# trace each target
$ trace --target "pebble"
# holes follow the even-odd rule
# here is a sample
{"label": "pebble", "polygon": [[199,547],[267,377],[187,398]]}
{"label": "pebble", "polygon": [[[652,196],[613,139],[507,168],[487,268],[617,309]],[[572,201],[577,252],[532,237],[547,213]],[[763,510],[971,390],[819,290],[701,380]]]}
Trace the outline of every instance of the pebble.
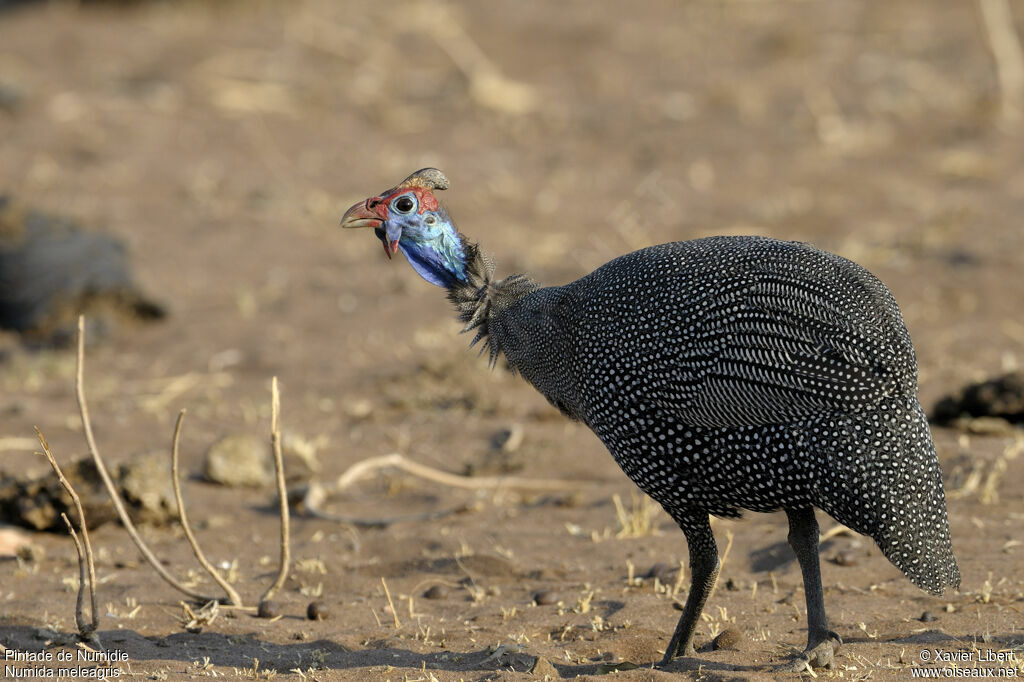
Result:
{"label": "pebble", "polygon": [[664,563],[659,562],[652,566],[643,577],[648,578],[657,578],[663,584],[671,584],[674,579],[673,574],[678,571],[678,566],[674,566]]}
{"label": "pebble", "polygon": [[260,487],[269,486],[274,480],[275,475],[270,447],[266,440],[251,434],[242,433],[225,436],[213,444],[207,452],[204,464],[204,477],[209,481],[231,487]]}
{"label": "pebble", "polygon": [[857,558],[852,552],[846,551],[839,551],[834,558],[834,563],[840,566],[851,567],[857,565]]}
{"label": "pebble", "polygon": [[[162,451],[134,456],[118,466],[118,477],[122,494],[131,507],[131,517],[137,523],[146,523],[158,526],[174,522],[177,518],[177,504],[175,500],[167,454]],[[87,512],[87,520],[91,520]]]}
{"label": "pebble", "polygon": [[439,585],[434,585],[427,589],[423,594],[424,598],[432,600],[438,600],[447,599],[450,594],[450,590],[447,586],[438,584]]}
{"label": "pebble", "polygon": [[317,601],[312,601],[307,608],[307,619],[316,621],[325,620],[329,617],[329,609],[323,602]]}
{"label": "pebble", "polygon": [[926,623],[935,621],[936,617],[929,611],[924,611],[920,616],[919,620]]}
{"label": "pebble", "polygon": [[281,613],[279,605],[275,602],[271,600],[266,601],[261,601],[259,604],[257,613],[258,617],[268,619],[278,617]]}
{"label": "pebble", "polygon": [[729,627],[720,633],[712,642],[712,647],[714,650],[733,649],[743,640],[743,635],[737,628]]}
{"label": "pebble", "polygon": [[553,591],[548,590],[546,591],[541,591],[534,594],[533,600],[536,605],[548,605],[557,604],[560,600],[558,593]]}

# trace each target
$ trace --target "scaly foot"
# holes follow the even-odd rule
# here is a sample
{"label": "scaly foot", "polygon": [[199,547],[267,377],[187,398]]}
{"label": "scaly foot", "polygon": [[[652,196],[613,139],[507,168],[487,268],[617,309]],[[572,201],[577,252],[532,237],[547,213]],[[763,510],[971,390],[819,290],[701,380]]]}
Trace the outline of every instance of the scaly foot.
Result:
{"label": "scaly foot", "polygon": [[830,669],[834,667],[834,657],[842,643],[841,637],[833,631],[828,631],[827,636],[816,644],[809,643],[808,648],[798,657],[793,661],[780,667],[780,672],[802,672],[810,668],[826,668]]}

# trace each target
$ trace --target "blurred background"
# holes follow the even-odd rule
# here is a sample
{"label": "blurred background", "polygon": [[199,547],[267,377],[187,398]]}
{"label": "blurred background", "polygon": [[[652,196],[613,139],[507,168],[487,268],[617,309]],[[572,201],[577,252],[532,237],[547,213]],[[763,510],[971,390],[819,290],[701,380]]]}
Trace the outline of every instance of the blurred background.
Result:
{"label": "blurred background", "polygon": [[[433,164],[450,175],[449,209],[462,230],[495,256],[501,272],[527,270],[546,283],[566,282],[625,252],[655,243],[715,234],[757,234],[807,241],[862,263],[893,288],[919,350],[924,403],[967,380],[1017,367],[1024,336],[1020,283],[1024,184],[1019,51],[1008,48],[1003,82],[993,48],[1012,26],[996,11],[987,30],[984,2],[649,2],[627,10],[613,3],[374,3],[304,0],[300,2],[4,2],[0,23],[0,195],[124,240],[138,287],[167,310],[166,321],[117,334],[97,353],[94,391],[128,413],[150,379],[186,375],[219,398],[208,409],[237,419],[239,407],[275,372],[289,388],[294,407],[325,406],[316,428],[343,433],[335,418],[355,379],[417,358],[468,357],[440,293],[420,282],[403,263],[384,263],[374,238],[334,229],[349,204],[391,186],[415,168]],[[21,354],[9,337],[3,372],[8,429],[64,423],[67,354]]]}
{"label": "blurred background", "polygon": [[[502,434],[519,433],[514,463],[500,466],[531,475],[615,478],[616,467],[590,432],[561,420],[539,395],[469,352],[441,292],[421,281],[402,260],[386,262],[373,236],[336,229],[343,210],[425,166],[441,167],[453,182],[444,199],[459,228],[495,257],[499,274],[526,270],[544,283],[567,283],[620,254],[652,244],[719,234],[756,234],[809,242],[856,261],[882,278],[898,299],[917,349],[924,406],[967,383],[1017,369],[1024,356],[1024,116],[1024,76],[1017,36],[1024,27],[1024,8],[1014,3],[958,0],[707,1],[593,2],[351,2],[343,0],[183,2],[0,2],[0,196],[121,241],[136,289],[164,313],[153,322],[119,321],[89,348],[87,380],[98,437],[113,461],[135,452],[166,449],[177,409],[189,408],[182,456],[190,463],[225,432],[266,430],[271,375],[281,378],[285,427],[320,445],[321,472],[333,475],[360,458],[395,450],[450,471],[485,471]],[[2,454],[5,468],[39,466],[30,437],[38,424],[59,453],[83,452],[73,393],[74,354],[57,347],[34,348],[10,330],[0,336],[0,435],[14,439]],[[942,457],[958,448],[956,436],[938,434]]]}

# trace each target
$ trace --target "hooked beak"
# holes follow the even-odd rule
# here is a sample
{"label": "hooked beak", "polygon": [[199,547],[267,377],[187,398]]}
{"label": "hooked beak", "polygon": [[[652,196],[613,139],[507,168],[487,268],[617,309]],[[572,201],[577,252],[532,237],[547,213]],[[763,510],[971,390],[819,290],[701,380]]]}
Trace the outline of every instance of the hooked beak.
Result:
{"label": "hooked beak", "polygon": [[371,200],[367,199],[354,205],[347,210],[343,216],[340,223],[342,228],[359,228],[370,227],[374,228],[377,235],[381,238],[386,256],[391,259],[393,254],[398,251],[398,239],[386,234],[384,228],[384,221],[369,206]]}

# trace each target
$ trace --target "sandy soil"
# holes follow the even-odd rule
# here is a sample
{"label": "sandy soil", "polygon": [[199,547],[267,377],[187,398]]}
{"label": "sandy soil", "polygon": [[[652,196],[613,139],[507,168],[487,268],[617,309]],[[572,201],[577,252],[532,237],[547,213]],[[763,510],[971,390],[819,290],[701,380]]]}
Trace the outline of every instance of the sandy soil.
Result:
{"label": "sandy soil", "polygon": [[[185,631],[179,596],[143,564],[121,528],[97,528],[101,641],[124,656],[120,674],[162,680],[211,676],[342,680],[512,680],[611,675],[616,679],[757,679],[801,649],[806,638],[802,587],[779,514],[715,522],[720,547],[731,547],[697,641],[701,646],[730,626],[741,634],[735,646],[652,671],[679,614],[672,606],[676,573],[642,579],[657,563],[675,567],[687,557],[683,537],[660,510],[640,509],[627,533],[619,524],[614,495],[632,512],[632,487],[591,433],[565,421],[528,387],[468,352],[444,298],[400,261],[385,262],[375,239],[335,229],[343,209],[427,164],[445,169],[452,181],[448,206],[463,231],[482,242],[504,272],[527,270],[543,282],[568,282],[621,253],[652,243],[716,234],[763,234],[811,242],[864,264],[892,288],[917,346],[924,405],[968,382],[1015,368],[1024,356],[1020,275],[1024,268],[1024,123],[1005,107],[979,6],[973,2],[655,2],[379,3],[309,0],[293,3],[31,4],[0,14],[0,83],[17,95],[0,109],[0,189],[31,205],[116,234],[128,242],[141,286],[170,307],[165,323],[123,330],[89,350],[87,381],[98,441],[112,463],[141,452],[167,451],[177,410],[189,408],[181,449],[185,471],[197,475],[205,449],[225,433],[268,433],[270,377],[281,379],[284,430],[320,442],[321,478],[330,480],[363,458],[395,451],[445,471],[578,480],[569,492],[457,490],[390,473],[360,485],[331,509],[373,518],[468,505],[472,510],[438,520],[359,529],[298,515],[293,521],[295,567],[280,597],[280,620],[224,612],[198,632]],[[934,435],[947,478],[952,534],[964,577],[961,590],[936,600],[914,588],[865,538],[835,535],[822,548],[827,613],[845,642],[829,679],[906,679],[938,652],[969,657],[958,667],[992,670],[1024,663],[1023,461],[1014,437],[967,435],[937,427]],[[67,536],[40,534],[41,561],[0,563],[0,643],[14,652],[71,652],[59,633],[72,633],[76,561]],[[237,588],[251,604],[274,575],[278,529],[272,490],[233,490],[188,479],[185,492],[200,539],[215,562],[236,562]],[[85,451],[73,394],[74,357],[66,351],[28,352],[4,337],[0,437],[27,439],[38,424],[63,462]],[[213,592],[175,529],[146,528],[144,534],[172,573]],[[27,447],[4,448],[6,471],[42,470],[46,464]],[[305,620],[306,605],[317,596],[331,609],[327,621]],[[522,442],[504,454],[493,443],[507,429],[521,430]],[[979,659],[1015,647],[1015,663]],[[54,673],[70,663],[18,664]],[[444,599],[423,597],[436,584]]]}

